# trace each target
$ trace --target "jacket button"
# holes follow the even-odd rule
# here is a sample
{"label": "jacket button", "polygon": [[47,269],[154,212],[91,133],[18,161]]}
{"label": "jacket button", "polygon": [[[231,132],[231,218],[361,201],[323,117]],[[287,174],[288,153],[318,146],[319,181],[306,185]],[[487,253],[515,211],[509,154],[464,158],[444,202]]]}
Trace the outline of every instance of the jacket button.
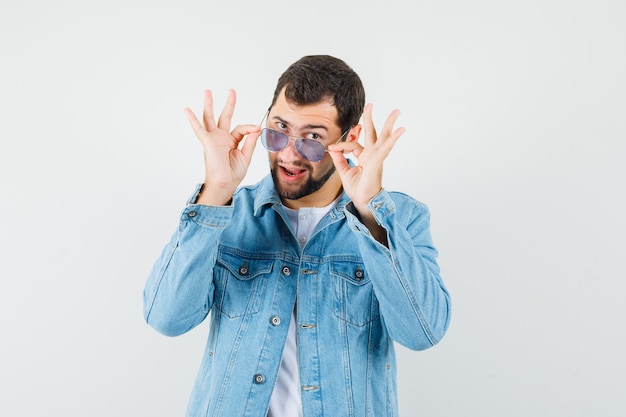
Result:
{"label": "jacket button", "polygon": [[282,273],[287,276],[289,276],[291,272],[289,267],[285,266],[282,269]]}
{"label": "jacket button", "polygon": [[270,321],[273,326],[277,326],[280,325],[281,321],[280,317],[278,316],[273,316],[270,320]]}
{"label": "jacket button", "polygon": [[192,218],[196,216],[197,214],[197,212],[193,210],[191,211],[186,215],[190,218]]}
{"label": "jacket button", "polygon": [[254,382],[257,384],[261,384],[265,382],[265,378],[264,375],[260,374],[256,374],[254,377]]}
{"label": "jacket button", "polygon": [[248,274],[249,270],[247,267],[243,266],[241,266],[238,271],[240,275],[244,275],[244,276]]}
{"label": "jacket button", "polygon": [[364,271],[359,269],[360,270],[356,270],[354,273],[355,278],[358,280],[362,279],[364,276]]}

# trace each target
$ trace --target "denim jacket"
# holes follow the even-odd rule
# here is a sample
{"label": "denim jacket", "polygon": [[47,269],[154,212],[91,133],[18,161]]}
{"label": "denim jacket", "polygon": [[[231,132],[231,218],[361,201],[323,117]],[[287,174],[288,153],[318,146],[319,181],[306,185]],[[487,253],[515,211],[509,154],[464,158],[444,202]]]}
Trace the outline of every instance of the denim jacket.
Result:
{"label": "denim jacket", "polygon": [[378,222],[387,232],[389,249],[376,241],[360,220],[345,193],[321,221],[303,250],[292,232],[270,176],[257,185],[238,188],[229,207],[213,207],[194,204],[196,193],[182,213],[178,228],[153,267],[144,289],[144,313],[146,321],[159,332],[171,336],[184,334],[210,316],[210,334],[187,412],[187,417],[265,417],[280,363],[289,324],[295,304],[302,404],[305,417],[394,416],[398,414],[396,387],[396,367],[393,340],[415,351],[436,345],[446,332],[450,317],[450,300],[440,276],[429,228],[429,214],[426,206],[401,193],[382,191],[371,200],[369,207]]}

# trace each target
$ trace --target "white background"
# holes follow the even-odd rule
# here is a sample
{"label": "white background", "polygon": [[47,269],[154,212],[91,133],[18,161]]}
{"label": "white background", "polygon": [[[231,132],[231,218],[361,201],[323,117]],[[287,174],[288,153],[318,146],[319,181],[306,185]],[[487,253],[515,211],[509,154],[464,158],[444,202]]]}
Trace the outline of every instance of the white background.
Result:
{"label": "white background", "polygon": [[[228,87],[239,92],[235,123],[258,123],[270,101],[277,78],[289,64],[304,55],[322,53],[340,56],[362,76],[378,125],[394,107],[403,111],[398,123],[408,129],[385,165],[385,187],[409,193],[429,205],[442,273],[453,299],[453,320],[447,337],[435,348],[417,353],[399,347],[399,395],[402,416],[570,416],[626,416],[625,302],[626,6],[623,0],[435,1],[153,1],[3,0],[0,9],[0,416],[182,416],[204,347],[206,324],[179,338],[162,337],[143,322],[141,292],[150,268],[177,224],[178,214],[203,172],[201,149],[182,112],[186,105],[200,112],[203,88],[213,88],[220,109]],[[266,152],[259,146],[245,183],[257,182],[267,171]]]}

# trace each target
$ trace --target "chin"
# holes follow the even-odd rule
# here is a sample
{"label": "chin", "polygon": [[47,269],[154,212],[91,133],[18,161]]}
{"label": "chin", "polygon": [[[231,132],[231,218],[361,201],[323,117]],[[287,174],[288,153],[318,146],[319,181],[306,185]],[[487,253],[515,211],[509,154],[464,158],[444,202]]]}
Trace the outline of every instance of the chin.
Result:
{"label": "chin", "polygon": [[314,179],[309,175],[303,184],[285,184],[279,179],[278,168],[276,165],[272,167],[271,172],[275,188],[280,197],[289,200],[297,200],[312,194],[322,188],[335,171],[335,167],[333,165],[324,176],[318,179]]}

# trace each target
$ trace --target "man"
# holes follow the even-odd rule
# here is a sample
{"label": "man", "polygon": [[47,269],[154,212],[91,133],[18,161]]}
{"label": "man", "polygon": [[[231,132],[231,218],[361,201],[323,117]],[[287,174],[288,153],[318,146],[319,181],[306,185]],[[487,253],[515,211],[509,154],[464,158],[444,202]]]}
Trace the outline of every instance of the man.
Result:
{"label": "man", "polygon": [[[184,334],[204,320],[210,312],[210,335],[188,409],[188,416],[219,416],[288,417],[397,416],[396,369],[393,340],[417,351],[433,346],[442,338],[449,324],[449,296],[441,280],[429,229],[429,213],[424,205],[403,194],[382,189],[382,164],[404,129],[393,127],[400,112],[393,110],[378,135],[372,121],[372,105],[364,106],[364,90],[358,75],[342,61],[329,56],[307,56],[292,64],[279,79],[272,103],[265,118],[267,127],[246,124],[230,128],[235,105],[235,91],[230,91],[222,114],[215,121],[211,91],[205,92],[202,124],[188,108],[185,112],[205,152],[205,179],[182,212],[179,227],[153,268],[144,291],[145,320],[158,331],[169,336]],[[271,174],[255,186],[240,187],[259,137],[269,153]],[[344,155],[351,153],[359,163],[350,163]],[[364,145],[357,143],[363,130]]]}

